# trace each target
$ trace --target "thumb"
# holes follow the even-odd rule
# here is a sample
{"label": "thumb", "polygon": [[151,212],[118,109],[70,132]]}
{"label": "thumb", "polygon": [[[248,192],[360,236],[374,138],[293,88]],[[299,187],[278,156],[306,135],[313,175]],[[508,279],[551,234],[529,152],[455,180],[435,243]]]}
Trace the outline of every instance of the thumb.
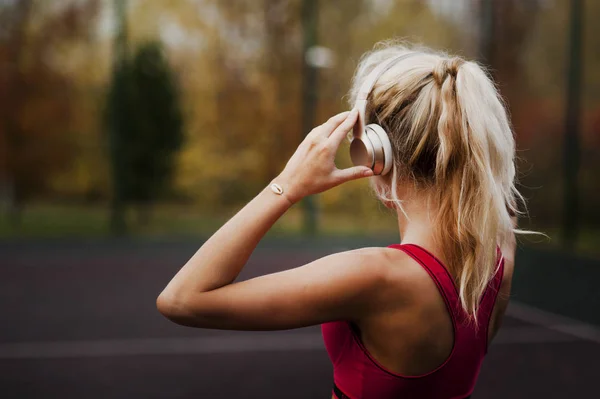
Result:
{"label": "thumb", "polygon": [[373,172],[370,168],[363,166],[356,166],[352,167],[338,171],[337,176],[340,182],[341,183],[352,180],[354,180],[365,177],[373,176]]}

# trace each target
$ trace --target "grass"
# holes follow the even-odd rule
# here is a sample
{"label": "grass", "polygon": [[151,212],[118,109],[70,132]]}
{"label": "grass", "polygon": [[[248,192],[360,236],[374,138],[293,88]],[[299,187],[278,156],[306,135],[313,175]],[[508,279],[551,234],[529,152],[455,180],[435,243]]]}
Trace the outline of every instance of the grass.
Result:
{"label": "grass", "polygon": [[[13,238],[96,238],[109,237],[109,209],[101,206],[54,204],[42,203],[29,205],[23,214],[20,227],[12,227],[5,216],[0,219],[0,239]],[[127,217],[131,235],[137,237],[167,238],[202,237],[210,236],[234,214],[237,210],[221,211],[214,211],[191,206],[169,205],[159,205],[153,211],[153,215],[148,224],[142,225],[136,222],[135,212],[130,212]],[[319,212],[319,237],[326,237],[353,238],[380,236],[395,240],[398,236],[396,220],[388,211],[374,211],[368,212]],[[272,228],[267,236],[283,238],[303,237],[303,216],[301,206],[294,206]],[[576,248],[577,253],[585,256],[600,257],[600,229],[583,228],[579,233]],[[559,228],[549,228],[538,230],[548,235],[550,239],[540,236],[524,236],[520,240],[523,245],[540,248],[563,249]]]}
{"label": "grass", "polygon": [[41,238],[71,237],[75,236],[98,237],[107,235],[108,211],[99,207],[91,207],[60,205],[44,204],[30,206],[24,211],[18,226],[13,226],[5,215],[0,220],[0,237],[5,238],[9,237],[24,238],[34,237]]}
{"label": "grass", "polygon": [[[0,238],[67,238],[74,237],[97,238],[110,236],[109,225],[109,210],[105,207],[95,206],[53,204],[32,204],[26,208],[18,227],[13,227],[6,217],[0,218]],[[218,212],[186,206],[161,205],[154,209],[149,223],[143,225],[137,222],[135,212],[127,213],[127,219],[131,235],[143,237],[203,237],[212,234],[232,216],[236,210]],[[319,228],[320,235],[333,236],[397,235],[397,225],[392,215],[382,212],[377,212],[373,215],[353,214],[354,215],[326,212],[320,213]],[[297,206],[288,211],[273,227],[268,235],[287,236],[302,236],[303,226],[302,208]]]}
{"label": "grass", "polygon": [[[600,229],[588,228],[581,228],[578,232],[574,250],[579,255],[589,257],[600,257]],[[561,250],[565,248],[565,242],[562,237],[560,229],[556,227],[549,228],[544,228],[537,230],[547,235],[549,238],[541,236],[522,236],[519,241],[526,245],[538,248],[547,248],[557,250]]]}

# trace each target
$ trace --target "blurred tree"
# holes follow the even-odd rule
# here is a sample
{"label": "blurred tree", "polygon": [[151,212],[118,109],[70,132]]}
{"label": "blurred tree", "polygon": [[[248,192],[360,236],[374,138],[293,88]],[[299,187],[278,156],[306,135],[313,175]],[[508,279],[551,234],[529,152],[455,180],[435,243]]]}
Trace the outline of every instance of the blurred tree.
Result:
{"label": "blurred tree", "polygon": [[[560,178],[564,160],[564,142],[566,109],[570,101],[566,100],[569,57],[569,10],[570,0],[558,0],[553,2],[531,2],[536,4],[535,14],[529,21],[523,17],[514,19],[527,26],[525,31],[513,36],[521,36],[515,49],[511,49],[512,41],[506,41],[503,49],[498,49],[498,56],[504,60],[496,67],[500,73],[501,89],[511,104],[512,118],[517,134],[518,146],[521,150],[521,170],[527,173],[522,177],[522,190],[528,198],[535,226],[539,228],[555,227],[560,226],[564,191],[564,179]],[[600,226],[600,215],[597,204],[600,200],[600,181],[593,176],[600,167],[600,160],[597,155],[600,148],[593,126],[600,104],[600,54],[597,50],[600,45],[599,27],[594,21],[600,13],[600,2],[587,0],[582,18],[582,34],[585,38],[582,43],[581,140],[582,150],[578,175],[580,198],[577,207],[581,215],[587,215],[580,221],[582,228]],[[513,20],[509,14],[505,19],[504,25],[511,25]],[[533,5],[528,2],[516,5],[527,9]],[[503,62],[513,65],[510,69]],[[502,37],[503,30],[497,34]]]}
{"label": "blurred tree", "polygon": [[0,6],[0,61],[4,67],[0,82],[0,109],[3,123],[0,129],[2,160],[0,164],[0,197],[7,205],[11,220],[16,224],[26,202],[47,190],[51,178],[69,166],[75,154],[75,149],[72,145],[73,124],[77,100],[71,80],[66,71],[54,62],[57,49],[66,42],[87,38],[89,30],[88,23],[96,13],[98,2],[93,0],[52,7],[46,3],[33,2],[29,0],[21,0]]}
{"label": "blurred tree", "polygon": [[[188,140],[179,163],[177,186],[195,200],[212,207],[238,205],[241,200],[248,198],[277,174],[303,138],[307,128],[302,122],[302,70],[304,62],[301,16],[303,0],[244,0],[233,3],[204,0],[197,14],[202,31],[202,46],[189,48],[182,43],[168,48],[178,62],[189,118],[187,135]],[[412,34],[418,40],[441,47],[460,46],[459,34],[450,22],[431,12],[426,1],[389,1],[391,9],[385,10],[372,6],[372,0],[344,0],[344,2],[319,2],[319,29],[323,34],[319,43],[331,49],[336,56],[334,68],[322,71],[316,85],[318,96],[314,123],[318,124],[346,107],[343,98],[349,87],[351,76],[360,55],[380,40]],[[349,192],[355,192],[357,185],[349,185],[325,194],[328,204],[344,206]],[[166,11],[173,20],[186,8],[173,1]],[[179,26],[192,43],[197,32],[186,21]],[[148,9],[155,3],[143,2],[136,6]],[[373,203],[367,196],[359,196],[363,202]],[[136,8],[136,15],[145,15],[142,9]],[[233,159],[237,162],[223,163],[221,159]]]}
{"label": "blurred tree", "polygon": [[494,0],[479,0],[479,22],[480,26],[479,39],[479,58],[484,65],[492,65],[494,61],[495,47],[495,43],[496,19],[495,4]]}
{"label": "blurred tree", "polygon": [[510,104],[516,107],[521,96],[521,87],[523,74],[521,72],[524,68],[524,55],[535,26],[542,4],[542,0],[532,0],[524,2],[520,0],[483,0],[484,4],[488,2],[487,18],[491,20],[488,34],[492,43],[486,53],[485,63],[491,67],[494,77],[500,86],[502,94],[508,99]]}
{"label": "blurred tree", "polygon": [[584,12],[582,0],[570,0],[569,52],[568,65],[565,121],[563,175],[564,180],[563,197],[563,205],[562,238],[567,249],[574,250],[577,240],[579,225],[580,188],[578,183],[579,179],[580,159],[581,95],[582,69],[582,47],[583,16]]}
{"label": "blurred tree", "polygon": [[12,223],[19,224],[21,209],[24,197],[19,171],[19,155],[23,152],[22,133],[16,116],[23,105],[20,91],[24,83],[24,78],[21,68],[26,32],[31,12],[31,0],[19,2],[12,7],[4,4],[0,10],[2,33],[2,41],[1,54],[4,67],[0,83],[3,89],[0,93],[0,108],[3,124],[1,128],[1,149],[0,199],[6,210]]}
{"label": "blurred tree", "polygon": [[131,66],[132,101],[131,116],[133,128],[125,137],[125,152],[128,156],[128,167],[132,174],[126,197],[137,205],[142,213],[142,222],[147,221],[148,212],[153,201],[165,194],[170,187],[175,165],[175,158],[183,143],[183,118],[180,106],[178,85],[160,44],[156,42],[151,42],[138,47]]}
{"label": "blurred tree", "polygon": [[267,90],[261,91],[264,98],[263,109],[267,126],[265,133],[265,161],[263,182],[267,183],[277,175],[285,164],[295,146],[301,142],[303,128],[298,122],[301,111],[299,107],[300,99],[301,78],[300,73],[303,62],[300,46],[295,43],[295,38],[299,36],[301,27],[298,15],[301,1],[296,0],[263,0],[263,7],[265,26],[265,43],[263,53],[264,62],[260,67],[262,71],[261,79],[265,82]]}
{"label": "blurred tree", "polygon": [[110,229],[112,233],[118,235],[125,234],[128,229],[125,216],[126,194],[127,185],[132,183],[132,173],[127,167],[126,138],[135,128],[129,115],[132,109],[132,101],[131,74],[128,50],[127,8],[128,2],[124,0],[114,0],[114,11],[115,31],[113,49],[112,77],[107,98],[106,113],[106,125],[108,129],[108,146],[111,171],[112,189],[110,211]]}
{"label": "blurred tree", "polygon": [[149,42],[138,47],[132,60],[124,60],[116,70],[108,99],[109,123],[113,123],[118,137],[118,156],[118,184],[122,184],[122,193],[112,195],[122,195],[124,205],[133,204],[137,206],[140,223],[146,223],[150,215],[151,205],[169,189],[175,166],[176,156],[183,143],[183,118],[180,106],[178,86],[159,42]]}
{"label": "blurred tree", "polygon": [[[184,90],[189,106],[188,145],[183,153],[180,165],[179,187],[200,203],[225,207],[238,206],[243,199],[249,198],[279,172],[301,139],[300,113],[300,28],[298,0],[272,0],[256,1],[246,0],[233,3],[213,2],[215,8],[205,7],[204,12],[211,15],[205,26],[203,48],[197,54],[181,59],[181,68],[187,71],[183,77],[185,81]],[[222,159],[232,159],[236,162],[223,162]]]}

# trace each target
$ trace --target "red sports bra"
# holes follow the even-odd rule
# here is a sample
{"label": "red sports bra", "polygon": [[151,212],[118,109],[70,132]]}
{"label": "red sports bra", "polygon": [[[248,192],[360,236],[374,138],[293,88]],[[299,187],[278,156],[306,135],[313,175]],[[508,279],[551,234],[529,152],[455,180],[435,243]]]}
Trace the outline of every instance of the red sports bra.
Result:
{"label": "red sports bra", "polygon": [[443,264],[432,254],[420,246],[413,244],[394,244],[387,247],[404,251],[422,266],[429,274],[436,284],[445,302],[452,319],[454,334],[454,343],[451,353],[444,363],[435,369],[425,374],[416,376],[403,376],[388,370],[372,357],[362,343],[354,325],[346,321],[331,322],[322,324],[322,332],[326,348],[334,367],[334,392],[338,399],[407,399],[411,398],[428,399],[464,399],[470,396],[474,388],[487,347],[488,325],[502,280],[504,265],[504,261],[499,251],[499,264],[498,269],[482,298],[478,314],[478,319],[483,328],[476,329],[473,324],[466,322],[466,314],[460,304],[458,292],[451,276]]}

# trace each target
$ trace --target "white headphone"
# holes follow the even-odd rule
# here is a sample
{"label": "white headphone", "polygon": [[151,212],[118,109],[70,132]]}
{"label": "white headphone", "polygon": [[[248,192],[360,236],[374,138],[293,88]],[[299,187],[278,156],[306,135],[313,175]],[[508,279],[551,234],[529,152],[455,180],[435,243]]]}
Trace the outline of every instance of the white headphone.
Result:
{"label": "white headphone", "polygon": [[393,156],[392,147],[388,136],[385,130],[378,124],[370,124],[365,126],[365,114],[368,96],[379,78],[389,69],[398,62],[413,55],[419,54],[416,52],[406,53],[386,61],[379,65],[367,76],[358,93],[354,108],[358,110],[358,116],[356,124],[354,125],[352,135],[349,134],[348,138],[350,142],[350,154],[353,164],[357,166],[366,166],[372,169],[375,175],[385,175],[390,171],[393,163]]}

